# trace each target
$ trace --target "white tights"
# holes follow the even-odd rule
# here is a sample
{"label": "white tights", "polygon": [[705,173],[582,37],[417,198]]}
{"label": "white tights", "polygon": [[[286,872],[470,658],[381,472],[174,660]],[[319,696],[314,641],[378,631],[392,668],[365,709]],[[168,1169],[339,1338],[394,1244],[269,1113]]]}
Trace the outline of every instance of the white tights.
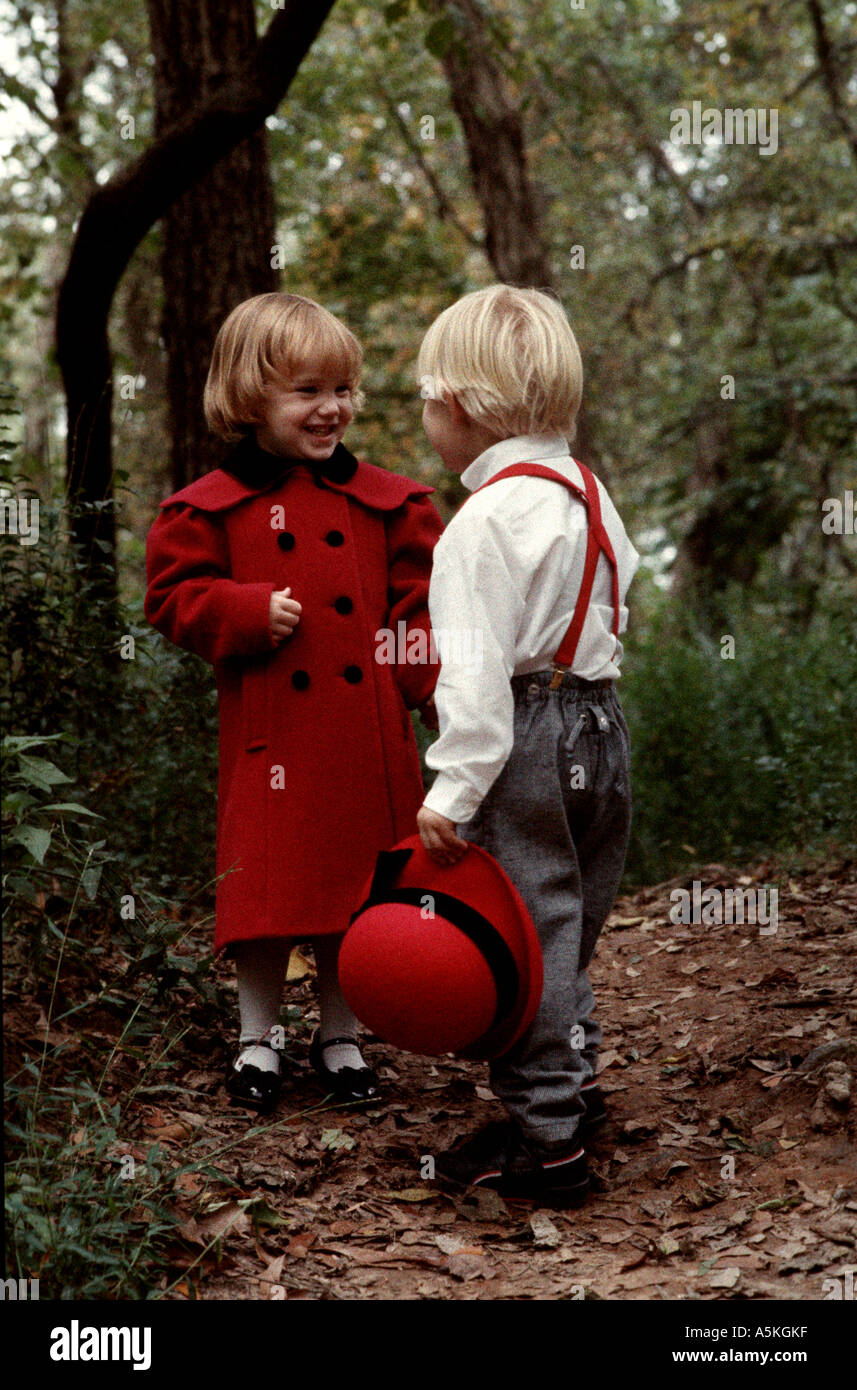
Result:
{"label": "white tights", "polygon": [[[278,1021],[284,981],[293,941],[281,938],[267,938],[254,941],[237,943],[235,948],[241,1031],[239,1065],[254,1065],[262,1070],[279,1071],[279,1061],[277,1053],[259,1043],[266,1039]],[[320,1039],[322,1043],[336,1036],[357,1036],[358,1021],[341,994],[337,972],[337,957],[342,938],[332,934],[311,939],[316,963],[320,1013]],[[329,1069],[336,1071],[345,1066],[358,1067],[365,1065],[358,1048],[348,1043],[326,1047],[322,1058]]]}

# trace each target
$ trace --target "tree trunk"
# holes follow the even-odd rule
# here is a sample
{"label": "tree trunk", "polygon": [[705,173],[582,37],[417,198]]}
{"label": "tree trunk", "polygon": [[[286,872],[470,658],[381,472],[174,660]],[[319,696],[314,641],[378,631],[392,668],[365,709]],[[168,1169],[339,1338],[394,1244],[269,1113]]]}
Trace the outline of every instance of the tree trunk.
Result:
{"label": "tree trunk", "polygon": [[111,570],[114,552],[111,476],[112,365],[106,326],[114,292],[130,258],[143,236],[174,202],[222,158],[259,128],[281,102],[335,0],[285,0],[284,9],[278,10],[253,55],[236,76],[221,84],[205,104],[182,118],[131,163],[93,193],[83,210],[58,298],[57,315],[57,355],[64,382],[68,416],[67,475],[69,497],[94,505],[88,515],[72,518],[72,535],[86,572],[109,597],[116,589]]}
{"label": "tree trunk", "polygon": [[485,15],[477,0],[435,0],[436,8],[451,20],[456,32],[441,58],[450,88],[452,102],[464,131],[474,191],[483,213],[486,252],[499,279],[509,284],[550,290],[555,285],[548,248],[544,237],[536,196],[529,177],[520,111],[509,93],[506,77],[493,52]]}
{"label": "tree trunk", "polygon": [[720,587],[727,576],[717,570],[718,548],[723,519],[718,499],[729,478],[727,463],[732,437],[732,417],[709,407],[698,406],[688,429],[693,457],[693,466],[687,489],[690,498],[712,498],[697,505],[693,519],[679,545],[676,560],[672,567],[673,595],[698,611],[703,608],[711,609],[713,596],[707,586]]}
{"label": "tree trunk", "polygon": [[[557,287],[538,193],[530,179],[521,111],[509,91],[507,78],[493,51],[488,21],[479,0],[435,0],[435,9],[450,19],[456,31],[441,59],[450,89],[451,99],[463,130],[474,192],[482,212],[486,254],[499,280],[509,284],[555,292]],[[608,484],[604,464],[596,447],[584,398],[571,453],[590,464]]]}
{"label": "tree trunk", "polygon": [[[275,209],[269,171],[266,133],[263,125],[223,158],[172,205],[164,218],[162,260],[164,303],[162,333],[167,353],[167,383],[173,490],[222,463],[224,446],[208,432],[202,409],[203,391],[216,331],[233,306],[253,295],[278,289],[278,277],[270,262],[275,233]],[[257,44],[253,0],[206,0],[191,6],[184,0],[147,0],[152,47],[155,59],[156,137],[160,137],[193,109],[205,103],[223,82],[234,76],[251,57]]]}

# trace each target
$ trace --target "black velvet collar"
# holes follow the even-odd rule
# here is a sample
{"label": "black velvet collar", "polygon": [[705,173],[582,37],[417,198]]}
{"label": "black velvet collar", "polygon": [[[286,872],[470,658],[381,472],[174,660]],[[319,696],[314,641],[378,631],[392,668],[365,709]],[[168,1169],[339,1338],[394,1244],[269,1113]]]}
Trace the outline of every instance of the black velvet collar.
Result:
{"label": "black velvet collar", "polygon": [[232,451],[222,465],[222,469],[246,485],[255,488],[262,488],[285,476],[298,464],[305,464],[314,475],[337,484],[347,483],[357,470],[358,461],[342,443],[338,444],[328,460],[316,462],[271,454],[259,447],[253,436],[247,436]]}

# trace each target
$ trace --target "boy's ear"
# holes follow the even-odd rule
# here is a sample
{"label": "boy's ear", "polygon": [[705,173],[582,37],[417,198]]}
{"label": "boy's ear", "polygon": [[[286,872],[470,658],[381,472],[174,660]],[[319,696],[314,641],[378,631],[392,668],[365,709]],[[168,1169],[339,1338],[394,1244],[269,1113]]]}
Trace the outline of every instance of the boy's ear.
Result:
{"label": "boy's ear", "polygon": [[448,388],[443,388],[442,395],[443,402],[447,407],[456,426],[462,426],[469,423],[469,417],[463,408],[458,399]]}

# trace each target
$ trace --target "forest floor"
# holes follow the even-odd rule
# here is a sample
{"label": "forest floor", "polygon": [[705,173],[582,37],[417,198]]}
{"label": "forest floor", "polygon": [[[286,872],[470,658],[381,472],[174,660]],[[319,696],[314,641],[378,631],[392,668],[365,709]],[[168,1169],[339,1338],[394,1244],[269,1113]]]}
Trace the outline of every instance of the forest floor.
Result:
{"label": "forest floor", "polygon": [[[821,1299],[848,1295],[848,1270],[857,1271],[857,881],[853,862],[791,874],[765,862],[740,876],[711,864],[697,874],[704,887],[780,885],[777,932],[729,923],[677,926],[669,918],[671,889],[691,884],[679,878],[620,898],[599,943],[591,973],[604,1039],[599,1075],[610,1116],[587,1144],[593,1190],[582,1209],[566,1213],[482,1191],[453,1196],[421,1178],[421,1159],[503,1112],[487,1088],[486,1065],[405,1055],[375,1040],[364,1051],[384,1082],[384,1101],[366,1112],[332,1107],[306,1060],[306,1043],[317,1016],[311,969],[287,986],[292,1061],[278,1111],[263,1120],[228,1105],[222,1085],[231,1036],[197,1037],[163,1074],[186,1094],[152,1104],[143,1090],[124,1107],[122,1146],[142,1158],[153,1140],[180,1165],[208,1154],[221,1179],[191,1170],[177,1176],[171,1200],[183,1220],[172,1242],[171,1273],[160,1282],[166,1298],[233,1299]],[[109,1081],[121,1097],[123,1058]],[[229,966],[217,967],[223,984],[234,990]]]}

